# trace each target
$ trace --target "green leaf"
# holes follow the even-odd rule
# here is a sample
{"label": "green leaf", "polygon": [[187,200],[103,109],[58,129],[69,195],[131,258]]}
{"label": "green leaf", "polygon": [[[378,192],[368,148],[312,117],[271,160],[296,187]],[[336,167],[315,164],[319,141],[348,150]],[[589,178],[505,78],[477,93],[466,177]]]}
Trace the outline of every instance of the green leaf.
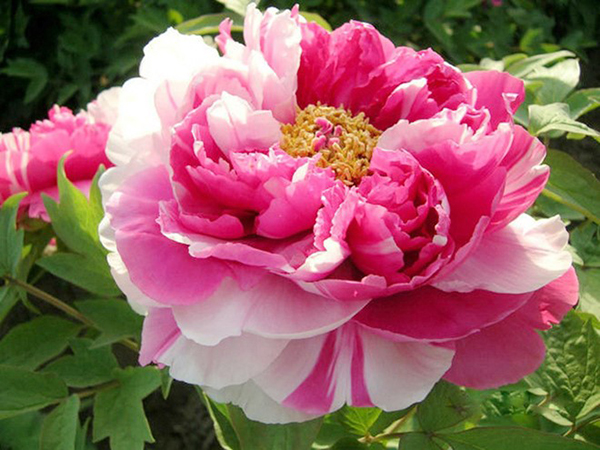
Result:
{"label": "green leaf", "polygon": [[600,183],[592,173],[567,154],[556,150],[549,150],[545,161],[551,168],[550,178],[543,193],[545,195],[581,213],[598,224],[600,224]]}
{"label": "green leaf", "polygon": [[212,420],[216,438],[221,446],[226,450],[239,450],[241,449],[239,441],[232,424],[226,405],[221,404],[214,401],[198,388],[197,389],[199,395],[207,409]]}
{"label": "green leaf", "polygon": [[544,84],[536,91],[535,96],[538,103],[544,105],[563,101],[571,91],[575,88],[579,81],[580,75],[580,69],[578,61],[574,59],[567,59],[556,64],[549,68],[543,67],[539,67],[529,74],[527,80],[540,81]]}
{"label": "green leaf", "polygon": [[573,221],[580,221],[585,220],[585,216],[579,212],[574,210],[563,204],[544,195],[540,195],[535,202],[535,207],[544,217],[551,217],[556,215],[560,215],[562,220],[566,222]]}
{"label": "green leaf", "polygon": [[0,366],[0,418],[4,418],[43,408],[65,398],[68,394],[67,388],[63,381],[54,374],[36,373],[24,369],[5,366]]}
{"label": "green leaf", "polygon": [[273,449],[284,450],[309,450],[319,431],[322,422],[321,418],[301,423],[292,423],[283,425],[275,424],[266,424],[257,422],[247,419],[241,409],[232,405],[226,405],[228,410],[232,425],[239,440],[241,450],[269,450]]}
{"label": "green leaf", "polygon": [[349,433],[360,437],[368,435],[372,426],[377,420],[382,411],[377,408],[363,408],[351,407],[346,405],[333,415],[339,422]]}
{"label": "green leaf", "polygon": [[428,431],[436,431],[454,426],[464,421],[478,412],[478,407],[465,391],[458,387],[446,382],[442,381],[437,383],[434,388],[423,402],[418,405],[417,416],[419,422],[423,430]]}
{"label": "green leaf", "polygon": [[[105,295],[116,295],[120,292],[114,283],[106,259],[107,252],[100,243],[98,233],[98,226],[103,216],[103,212],[99,197],[93,193],[97,188],[97,180],[102,170],[99,170],[92,183],[90,194],[90,200],[65,177],[64,158],[60,161],[57,173],[57,182],[60,194],[58,204],[48,196],[44,196],[44,204],[50,217],[53,229],[60,240],[73,252],[81,256],[78,258],[70,258],[63,256],[41,260],[39,264],[47,266],[50,271],[54,270],[56,275],[72,281],[81,276],[95,277],[93,281],[84,282],[89,286],[105,285],[104,291]],[[78,270],[77,275],[69,275],[69,269]],[[81,265],[81,269],[73,269],[77,262]]]}
{"label": "green leaf", "polygon": [[218,33],[218,29],[221,22],[226,19],[232,20],[232,31],[239,32],[243,31],[243,17],[240,15],[232,13],[221,13],[217,14],[207,14],[181,23],[176,28],[179,32],[184,34],[205,35]]}
{"label": "green leaf", "polygon": [[251,3],[259,4],[259,1],[246,0],[216,0],[225,6],[225,8],[238,14],[243,17],[246,13],[246,7]]}
{"label": "green leaf", "polygon": [[439,438],[447,442],[452,446],[453,450],[500,450],[515,449],[538,450],[598,450],[597,446],[552,434],[526,428],[508,427],[482,428],[475,428],[458,433],[438,435]]}
{"label": "green leaf", "polygon": [[511,74],[517,77],[522,78],[537,69],[551,63],[566,57],[575,57],[574,53],[564,50],[557,52],[537,55],[516,61],[512,64],[507,64],[506,71]]}
{"label": "green leaf", "polygon": [[42,414],[36,411],[27,413],[1,420],[0,421],[0,448],[14,450],[28,450],[37,449],[39,445],[42,421]]}
{"label": "green leaf", "polygon": [[46,315],[16,326],[10,330],[0,342],[0,365],[14,366],[32,370],[61,353],[67,348],[69,340],[77,335],[80,330],[81,326],[70,321],[54,316]]}
{"label": "green leaf", "polygon": [[25,94],[24,103],[29,103],[39,96],[39,95],[48,83],[48,73],[46,67],[42,64],[35,60],[30,58],[19,58],[14,60],[10,60],[5,68],[1,69],[0,73],[13,77],[29,79],[30,80]]}
{"label": "green leaf", "polygon": [[119,381],[119,385],[113,388],[101,391],[96,396],[94,407],[93,432],[93,441],[96,442],[109,437],[111,450],[143,450],[145,442],[154,442],[143,408],[142,400],[160,386],[161,382],[159,370],[154,367],[135,368],[129,367],[122,370],[115,370],[115,376]]}
{"label": "green leaf", "polygon": [[106,268],[104,262],[100,263],[96,260],[74,253],[69,253],[61,252],[39,259],[37,264],[54,275],[97,295],[108,296],[115,296],[120,294],[120,290],[116,286],[110,273]]}
{"label": "green leaf", "polygon": [[329,450],[368,450],[368,446],[360,442],[354,438],[346,437],[336,442]]}
{"label": "green leaf", "polygon": [[597,131],[580,122],[573,120],[570,116],[569,106],[564,103],[553,103],[545,105],[530,105],[528,110],[529,112],[529,129],[530,133],[536,136],[553,131],[567,132],[597,137],[600,135]]}
{"label": "green leaf", "polygon": [[77,430],[79,426],[79,411],[80,403],[79,399],[76,395],[72,395],[59,405],[47,415],[43,422],[40,440],[40,450],[75,450],[75,445]]}
{"label": "green leaf", "polygon": [[5,200],[0,211],[0,274],[15,276],[19,262],[21,258],[23,247],[23,241],[24,231],[21,229],[17,230],[16,225],[16,218],[20,202],[27,193],[20,193],[12,196]]}
{"label": "green leaf", "polygon": [[600,107],[600,88],[592,88],[588,89],[581,89],[571,94],[565,101],[568,105],[570,109],[571,118],[576,119],[585,114],[599,107]]}
{"label": "green leaf", "polygon": [[119,299],[101,299],[99,300],[89,300],[76,302],[75,305],[79,311],[91,320],[98,328],[101,332],[100,336],[96,339],[92,347],[98,347],[116,342],[124,338],[133,337],[138,338],[141,332],[143,317],[134,312],[126,301]]}
{"label": "green leaf", "polygon": [[583,260],[584,266],[600,268],[600,234],[598,225],[590,221],[584,223],[573,229],[570,235],[570,242],[572,246],[576,248],[578,254]]}
{"label": "green leaf", "polygon": [[442,448],[428,436],[422,433],[409,433],[401,437],[399,445],[398,450],[441,450]]}
{"label": "green leaf", "polygon": [[545,362],[537,372],[546,390],[558,404],[568,412],[570,420],[574,422],[579,416],[589,398],[600,392],[600,338],[593,327],[591,321],[584,321],[575,312],[570,312],[561,323],[545,333],[545,339],[547,347],[547,354]]}
{"label": "green leaf", "polygon": [[95,349],[91,348],[93,341],[90,339],[72,339],[70,345],[73,351],[73,355],[64,356],[44,367],[43,371],[53,373],[59,376],[69,387],[81,388],[105,383],[113,379],[113,373],[114,369],[118,368],[118,363],[109,346]]}
{"label": "green leaf", "polygon": [[579,281],[580,294],[579,301],[577,308],[582,312],[592,314],[600,322],[600,269],[592,268],[593,269],[577,268],[577,274]]}
{"label": "green leaf", "polygon": [[328,31],[332,31],[332,28],[330,24],[320,15],[316,13],[304,11],[300,11],[300,15],[304,17],[308,22],[314,22],[316,23]]}

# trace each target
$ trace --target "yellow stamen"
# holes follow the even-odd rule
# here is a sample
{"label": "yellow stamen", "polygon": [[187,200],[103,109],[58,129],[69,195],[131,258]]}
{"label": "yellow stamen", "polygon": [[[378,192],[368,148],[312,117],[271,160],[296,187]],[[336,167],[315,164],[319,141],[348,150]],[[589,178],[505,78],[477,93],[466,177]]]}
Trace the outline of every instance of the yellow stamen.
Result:
{"label": "yellow stamen", "polygon": [[310,105],[297,113],[295,123],[282,125],[282,138],[280,144],[281,149],[295,157],[310,157],[320,152],[321,157],[317,165],[321,167],[330,167],[334,170],[336,177],[348,185],[354,185],[359,183],[361,178],[367,174],[373,149],[376,145],[381,131],[369,124],[369,120],[362,112],[355,116],[343,107],[337,108],[319,104]]}

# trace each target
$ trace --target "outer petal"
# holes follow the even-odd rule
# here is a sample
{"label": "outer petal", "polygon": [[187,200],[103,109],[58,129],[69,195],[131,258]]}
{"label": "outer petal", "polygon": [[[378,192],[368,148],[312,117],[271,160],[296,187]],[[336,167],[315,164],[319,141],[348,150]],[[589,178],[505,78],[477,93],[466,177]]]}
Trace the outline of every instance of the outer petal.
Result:
{"label": "outer petal", "polygon": [[456,354],[450,369],[443,378],[460,385],[480,389],[485,389],[516,382],[526,375],[536,370],[544,359],[545,349],[544,343],[539,335],[516,316],[489,327],[478,333],[456,342]]}
{"label": "outer petal", "polygon": [[173,306],[173,312],[178,325],[187,338],[204,345],[213,345],[230,336],[238,336],[244,333],[254,334],[269,338],[279,338],[294,339],[311,337],[334,329],[351,319],[369,300],[341,302],[305,292],[287,279],[273,275],[265,275],[257,284],[246,290],[242,290],[234,280],[225,280],[214,294],[204,301],[189,306]]}
{"label": "outer petal", "polygon": [[268,395],[283,405],[311,414],[324,414],[340,408],[345,403],[357,406],[375,405],[388,410],[401,409],[425,397],[433,385],[449,367],[453,351],[416,343],[395,343],[381,339],[352,322],[333,332],[307,340],[292,341],[271,366],[254,380]]}
{"label": "outer petal", "polygon": [[160,166],[142,171],[127,180],[116,193],[112,195],[106,206],[106,211],[111,217],[111,226],[116,230],[115,239],[118,251],[128,270],[131,281],[145,294],[156,301],[168,304],[183,304],[195,302],[211,294],[218,286],[223,276],[227,274],[227,267],[218,261],[195,259],[188,254],[187,246],[167,239],[162,235],[156,220],[159,214],[158,205],[161,200],[171,200],[172,194],[167,173],[165,168]]}
{"label": "outer petal", "polygon": [[559,216],[538,221],[524,214],[503,229],[484,235],[479,245],[458,268],[435,283],[437,288],[447,291],[469,292],[476,289],[483,289],[494,292],[515,294],[534,291],[563,275],[571,267],[572,258],[565,248],[568,241],[568,234]]}
{"label": "outer petal", "polygon": [[374,300],[356,316],[355,320],[390,339],[401,340],[444,341],[464,337],[503,319],[527,302],[532,294],[504,295],[483,291],[476,291],[464,294],[443,292],[430,287],[424,287],[413,291],[400,293],[393,296]]}
{"label": "outer petal", "polygon": [[226,403],[230,402],[241,407],[248,418],[265,423],[279,423],[302,422],[318,417],[318,414],[309,414],[290,408],[283,406],[275,401],[264,392],[254,381],[251,380],[243,384],[225,387],[221,389],[214,389],[211,387],[203,386],[204,392],[217,402]]}

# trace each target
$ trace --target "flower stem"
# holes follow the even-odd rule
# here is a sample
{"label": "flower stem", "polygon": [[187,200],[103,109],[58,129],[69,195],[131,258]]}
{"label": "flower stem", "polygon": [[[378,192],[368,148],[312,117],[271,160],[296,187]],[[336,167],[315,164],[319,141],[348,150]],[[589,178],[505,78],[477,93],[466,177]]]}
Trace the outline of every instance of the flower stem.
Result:
{"label": "flower stem", "polygon": [[[74,308],[59,299],[36,287],[26,282],[17,279],[9,275],[4,275],[2,278],[8,283],[18,287],[35,297],[59,309],[69,316],[77,320],[87,326],[98,329],[97,325]],[[139,352],[139,346],[133,341],[129,339],[123,339],[118,342],[136,352]]]}
{"label": "flower stem", "polygon": [[600,225],[600,218],[597,217],[589,211],[582,207],[565,199],[559,195],[552,192],[545,188],[542,192],[542,194],[551,199],[585,216],[585,217],[599,225]]}

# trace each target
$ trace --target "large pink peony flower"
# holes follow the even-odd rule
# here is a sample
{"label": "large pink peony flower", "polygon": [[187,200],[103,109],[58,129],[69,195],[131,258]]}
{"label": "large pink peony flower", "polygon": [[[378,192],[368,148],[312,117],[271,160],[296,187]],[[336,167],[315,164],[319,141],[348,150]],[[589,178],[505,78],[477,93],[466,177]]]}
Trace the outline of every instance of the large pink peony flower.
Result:
{"label": "large pink peony flower", "polygon": [[56,105],[48,112],[48,119],[34,123],[28,131],[16,128],[12,132],[0,135],[0,203],[13,194],[26,191],[30,194],[22,201],[21,206],[28,209],[28,216],[50,221],[41,198],[42,193],[58,199],[57,176],[57,169],[60,159],[69,151],[73,152],[65,162],[65,172],[70,181],[85,193],[89,192],[90,184],[100,165],[112,166],[105,154],[105,149],[109,131],[116,118],[120,88],[112,88],[100,94],[98,98],[89,104],[87,110],[74,115],[70,109]]}
{"label": "large pink peony flower", "polygon": [[135,309],[145,315],[140,362],[166,364],[174,378],[202,386],[214,400],[239,404],[250,418],[267,422],[301,421],[330,412],[346,404],[397,410],[423,399],[439,378],[479,389],[514,382],[537,368],[544,356],[544,344],[536,332],[558,322],[577,300],[577,283],[566,246],[568,235],[558,217],[539,221],[525,214],[549,177],[542,144],[513,122],[512,115],[524,97],[522,81],[498,71],[463,74],[432,51],[396,47],[368,24],[351,22],[330,33],[293,11],[268,10],[263,14],[250,5],[245,23],[245,46],[230,39],[230,24],[224,21],[218,41],[222,56],[199,38],[168,31],[147,45],[139,76],[123,86],[118,120],[110,136],[107,152],[115,166],[100,179],[107,213],[100,230],[115,278]]}

